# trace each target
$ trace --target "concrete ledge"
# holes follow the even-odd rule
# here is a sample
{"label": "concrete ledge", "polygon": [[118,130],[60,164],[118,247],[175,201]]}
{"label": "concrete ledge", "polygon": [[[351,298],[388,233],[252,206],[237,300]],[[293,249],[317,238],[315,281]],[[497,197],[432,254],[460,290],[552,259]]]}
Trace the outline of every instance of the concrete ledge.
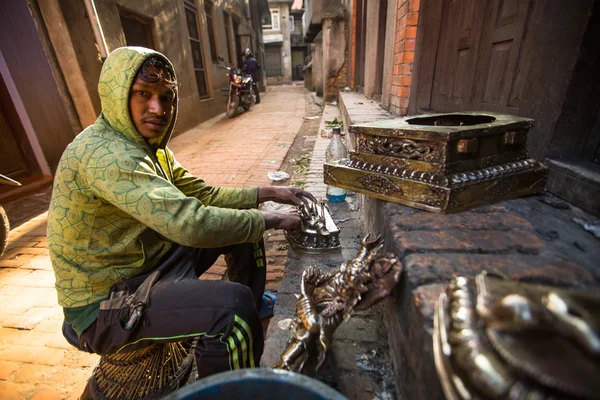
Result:
{"label": "concrete ledge", "polygon": [[[398,399],[444,399],[433,360],[432,341],[433,315],[439,294],[454,276],[474,276],[484,270],[494,271],[514,280],[568,287],[597,290],[600,280],[600,267],[596,260],[600,259],[600,242],[573,221],[575,217],[592,221],[594,217],[548,194],[544,194],[505,201],[450,215],[433,214],[396,204],[358,195],[365,231],[382,233],[386,241],[386,250],[394,253],[402,260],[404,267],[402,278],[393,295],[385,304],[385,320],[394,371]],[[345,126],[353,124],[391,118],[378,104],[357,93],[340,93],[340,104]]]}
{"label": "concrete ledge", "polygon": [[546,186],[547,190],[589,212],[600,217],[600,174],[600,165],[574,158],[569,159],[547,159],[546,162],[549,168],[548,181]]}

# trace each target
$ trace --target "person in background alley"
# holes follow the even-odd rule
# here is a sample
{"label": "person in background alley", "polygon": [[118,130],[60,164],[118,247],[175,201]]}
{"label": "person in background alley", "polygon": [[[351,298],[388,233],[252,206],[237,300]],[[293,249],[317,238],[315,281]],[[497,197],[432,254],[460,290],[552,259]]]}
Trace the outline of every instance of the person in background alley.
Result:
{"label": "person in background alley", "polygon": [[[166,145],[174,129],[177,113],[178,93],[176,76],[170,61],[160,53],[140,47],[123,47],[112,52],[103,65],[99,83],[102,111],[96,122],[77,136],[64,152],[56,173],[48,219],[48,243],[55,276],[59,303],[64,309],[64,334],[81,349],[101,355],[134,350],[156,342],[180,341],[184,338],[201,337],[195,353],[200,377],[231,369],[258,366],[263,350],[263,334],[260,319],[271,316],[274,299],[264,298],[266,267],[263,234],[267,229],[296,229],[301,222],[298,214],[259,211],[256,206],[268,200],[297,206],[313,195],[298,188],[274,187],[235,188],[211,187],[180,165]],[[197,280],[224,253],[228,267],[229,282]]]}
{"label": "person in background alley", "polygon": [[252,52],[248,47],[244,53],[245,59],[243,69],[244,71],[252,76],[253,80],[253,86],[256,97],[256,104],[260,103],[260,96],[257,84],[258,77],[257,73],[261,66],[253,56]]}

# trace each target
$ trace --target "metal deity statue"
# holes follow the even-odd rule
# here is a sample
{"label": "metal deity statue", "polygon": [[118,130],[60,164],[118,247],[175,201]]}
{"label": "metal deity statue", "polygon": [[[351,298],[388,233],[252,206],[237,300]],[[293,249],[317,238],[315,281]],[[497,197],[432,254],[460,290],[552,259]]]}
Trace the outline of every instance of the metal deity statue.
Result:
{"label": "metal deity statue", "polygon": [[441,294],[435,316],[433,341],[436,366],[445,395],[449,400],[480,399],[600,399],[600,296],[586,292],[505,280],[483,273],[472,279],[458,277],[451,282],[446,292]]}
{"label": "metal deity statue", "polygon": [[325,272],[311,266],[303,272],[299,298],[296,304],[296,311],[291,324],[291,337],[278,362],[272,367],[304,373],[318,370],[324,360],[334,332],[340,324],[350,318],[352,312],[366,309],[388,296],[400,277],[402,263],[391,253],[377,257],[385,242],[380,236],[372,241],[367,241],[368,236],[362,240],[360,249],[354,258],[343,263],[337,271]]}

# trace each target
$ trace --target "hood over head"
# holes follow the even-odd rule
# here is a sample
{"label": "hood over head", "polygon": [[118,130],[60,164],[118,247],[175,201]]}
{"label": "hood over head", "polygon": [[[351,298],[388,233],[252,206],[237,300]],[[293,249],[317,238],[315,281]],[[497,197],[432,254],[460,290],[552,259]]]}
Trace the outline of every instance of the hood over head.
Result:
{"label": "hood over head", "polygon": [[[131,118],[129,103],[129,96],[131,87],[142,64],[150,57],[157,57],[162,59],[174,70],[173,66],[165,56],[153,50],[142,47],[122,47],[116,49],[109,54],[103,65],[99,81],[98,88],[102,109],[102,114],[111,127],[131,141],[147,146],[147,142],[137,130]],[[175,87],[174,108],[171,121],[167,129],[163,135],[149,141],[152,148],[165,148],[173,131],[177,115],[178,91]]]}

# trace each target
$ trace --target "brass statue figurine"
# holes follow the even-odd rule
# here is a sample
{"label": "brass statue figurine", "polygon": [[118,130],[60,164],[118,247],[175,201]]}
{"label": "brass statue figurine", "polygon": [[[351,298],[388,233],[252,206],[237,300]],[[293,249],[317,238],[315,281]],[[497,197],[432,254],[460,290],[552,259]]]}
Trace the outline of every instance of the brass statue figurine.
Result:
{"label": "brass statue figurine", "polygon": [[341,248],[339,238],[339,230],[333,221],[326,205],[326,199],[319,201],[308,201],[302,205],[297,207],[302,220],[302,224],[300,228],[293,231],[285,231],[285,235],[292,247],[296,250],[307,253],[318,253],[332,251],[336,251]]}
{"label": "brass statue figurine", "polygon": [[600,296],[580,291],[509,281],[483,273],[472,279],[458,277],[451,282],[446,293],[441,293],[434,321],[434,353],[436,365],[444,393],[448,399],[600,399]]}
{"label": "brass statue figurine", "polygon": [[296,311],[290,328],[291,337],[279,361],[273,367],[304,373],[318,370],[322,364],[334,332],[340,324],[350,318],[352,312],[366,309],[388,296],[400,277],[401,263],[392,253],[378,258],[378,254],[382,248],[384,241],[380,236],[372,241],[367,241],[368,236],[362,240],[360,249],[354,259],[343,263],[337,271],[325,272],[311,266],[303,272],[299,298],[296,304]]}

